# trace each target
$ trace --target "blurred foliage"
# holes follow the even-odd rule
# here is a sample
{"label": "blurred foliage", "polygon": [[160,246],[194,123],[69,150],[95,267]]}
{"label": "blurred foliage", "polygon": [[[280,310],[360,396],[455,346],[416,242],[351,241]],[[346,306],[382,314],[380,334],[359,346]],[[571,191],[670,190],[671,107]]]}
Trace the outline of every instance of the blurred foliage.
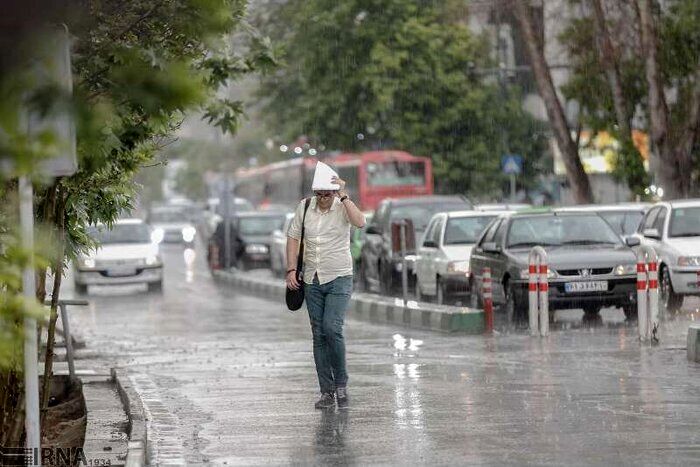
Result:
{"label": "blurred foliage", "polygon": [[[641,195],[650,182],[649,176],[644,169],[641,156],[630,140],[621,134],[614,110],[612,92],[601,61],[599,45],[594,21],[589,15],[571,19],[560,39],[568,50],[573,66],[571,80],[561,89],[568,99],[576,100],[581,106],[580,118],[583,125],[595,131],[606,131],[615,136],[622,143],[615,166],[614,176],[625,181],[633,192]],[[666,3],[666,8],[656,8],[659,15],[659,38],[660,65],[666,88],[675,90],[678,94],[677,102],[681,104],[672,106],[672,136],[678,134],[687,121],[689,99],[700,57],[700,3],[696,0],[672,0]],[[642,48],[634,9],[625,2],[604,2],[608,8],[608,24],[616,49],[616,61],[621,78],[623,94],[627,105],[626,113],[635,128],[648,132],[647,85],[644,64],[644,53]],[[697,149],[693,158],[697,172],[700,166]],[[570,0],[571,5],[582,6],[587,0]],[[638,118],[641,113],[646,118]]]}
{"label": "blurred foliage", "polygon": [[284,66],[263,81],[260,94],[266,101],[263,111],[271,128],[290,142],[304,134],[316,145],[345,150],[396,148],[431,157],[435,164],[435,183],[440,190],[466,193],[479,198],[500,197],[505,180],[500,168],[501,156],[506,153],[522,153],[526,162],[525,180],[530,183],[541,168],[545,138],[541,138],[542,128],[522,110],[520,96],[511,90],[502,92],[492,78],[489,83],[476,70],[489,66],[487,42],[470,33],[464,18],[454,15],[456,2],[427,2],[419,0],[292,0],[282,3],[260,28],[284,45]]}
{"label": "blurred foliage", "polygon": [[[37,257],[39,285],[37,296],[42,300],[47,265],[62,272],[65,261],[95,246],[86,233],[87,225],[99,223],[112,224],[120,214],[132,210],[138,186],[134,180],[135,174],[153,165],[154,156],[180,124],[186,112],[199,111],[213,125],[225,132],[235,132],[243,110],[241,104],[222,97],[222,89],[230,81],[256,71],[265,71],[276,64],[269,42],[244,22],[246,0],[128,0],[117,2],[83,0],[80,8],[47,10],[44,20],[67,25],[72,41],[73,95],[65,95],[48,86],[37,85],[28,62],[13,63],[12,73],[5,71],[0,78],[0,150],[3,167],[12,169],[1,174],[2,201],[10,200],[16,192],[16,176],[29,173],[35,180],[36,219],[45,226],[48,237],[58,239],[64,226],[66,235],[65,257],[54,258],[57,249]],[[21,357],[19,326],[22,312],[33,312],[18,296],[21,270],[28,254],[17,248],[16,215],[12,214],[15,200],[0,209],[0,368],[15,365]],[[24,132],[22,117],[25,108],[37,109],[43,113],[57,105],[70,110],[76,124],[79,171],[73,175],[52,182],[40,179],[37,170],[39,159],[58,153],[61,143],[49,132],[29,137]],[[30,60],[41,41],[21,43],[17,37],[17,47],[26,50],[26,54],[14,54]],[[236,31],[244,37],[234,46],[230,38]],[[43,18],[33,18],[30,23],[41,24]]]}

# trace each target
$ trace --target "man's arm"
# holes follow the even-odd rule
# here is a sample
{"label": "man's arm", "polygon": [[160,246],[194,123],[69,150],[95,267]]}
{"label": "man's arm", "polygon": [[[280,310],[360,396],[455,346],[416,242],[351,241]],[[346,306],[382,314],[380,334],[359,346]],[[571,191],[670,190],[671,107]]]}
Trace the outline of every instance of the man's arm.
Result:
{"label": "man's arm", "polygon": [[340,178],[334,177],[332,181],[340,186],[338,193],[338,198],[341,199],[345,198],[342,202],[346,212],[349,222],[354,226],[358,228],[363,228],[366,222],[364,214],[359,209],[352,200],[349,199],[346,191],[344,190],[346,182]]}

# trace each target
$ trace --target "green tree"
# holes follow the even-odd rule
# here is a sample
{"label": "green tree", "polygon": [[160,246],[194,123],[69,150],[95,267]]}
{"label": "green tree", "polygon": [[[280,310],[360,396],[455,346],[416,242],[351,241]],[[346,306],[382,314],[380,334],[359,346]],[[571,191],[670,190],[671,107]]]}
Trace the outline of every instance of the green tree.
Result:
{"label": "green tree", "polygon": [[[244,0],[133,0],[118,2],[83,0],[81,9],[46,8],[44,18],[25,18],[25,24],[39,23],[43,20],[67,24],[74,41],[72,53],[74,83],[73,96],[58,96],[54,89],[30,87],[31,75],[20,54],[16,54],[13,61],[1,61],[4,67],[0,87],[0,151],[16,167],[15,174],[33,172],[41,155],[51,154],[51,135],[29,139],[21,132],[19,116],[24,107],[49,108],[62,102],[73,112],[77,126],[77,146],[80,168],[75,175],[58,179],[47,185],[37,184],[36,209],[38,221],[46,226],[57,246],[48,259],[54,275],[53,298],[46,356],[48,375],[51,369],[53,334],[56,316],[56,303],[65,261],[79,252],[95,246],[86,233],[86,226],[100,222],[111,224],[120,213],[131,208],[137,188],[133,178],[138,171],[152,163],[154,155],[178,126],[187,111],[201,111],[210,123],[228,132],[235,131],[242,115],[242,103],[218,97],[218,92],[228,81],[257,70],[263,70],[275,65],[267,41],[242,23],[246,5]],[[8,394],[1,421],[2,445],[18,445],[20,433],[4,428],[19,426],[22,405],[17,364],[22,347],[14,347],[12,355],[0,359],[0,394]],[[0,227],[4,235],[0,251],[0,272],[8,276],[1,301],[14,305],[0,308],[0,332],[5,333],[17,328],[16,302],[19,267],[28,252],[11,255],[17,236],[9,222]],[[47,267],[39,262],[37,297],[43,303]],[[246,40],[234,50],[229,37],[236,30],[244,31]],[[2,193],[5,202],[14,192],[14,178],[5,178]],[[36,34],[30,29],[28,35],[0,43],[17,43]],[[4,213],[0,221],[10,219],[12,215]]]}
{"label": "green tree", "polygon": [[268,99],[263,111],[273,129],[290,140],[303,133],[317,144],[344,150],[393,147],[432,157],[435,164],[436,184],[440,190],[463,192],[482,199],[500,195],[504,180],[500,170],[501,155],[508,152],[525,155],[527,176],[540,170],[544,138],[532,137],[541,133],[541,128],[521,109],[519,96],[514,92],[502,93],[497,85],[485,83],[481,74],[472,71],[489,66],[487,43],[470,32],[463,18],[453,15],[454,2],[439,3],[401,0],[353,0],[342,2],[323,0],[300,1],[293,0],[283,4],[266,28],[285,44],[284,66],[264,81],[261,92]]}

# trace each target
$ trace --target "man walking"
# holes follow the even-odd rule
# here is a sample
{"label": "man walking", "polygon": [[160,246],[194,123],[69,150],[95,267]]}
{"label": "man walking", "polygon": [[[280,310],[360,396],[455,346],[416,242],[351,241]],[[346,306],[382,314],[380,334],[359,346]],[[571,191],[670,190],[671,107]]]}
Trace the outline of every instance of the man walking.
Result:
{"label": "man walking", "polygon": [[[304,221],[304,265],[303,276],[305,295],[313,337],[313,352],[321,396],[314,406],[318,409],[334,407],[336,400],[340,408],[348,406],[346,359],[343,331],[345,313],[353,288],[353,264],[350,251],[350,226],[361,228],[365,225],[365,217],[345,192],[345,184],[329,166],[318,162],[312,185],[313,194]],[[306,200],[302,200],[297,207],[294,218],[287,232],[287,265],[286,280],[288,288],[297,289],[299,285],[296,279],[296,267]]]}

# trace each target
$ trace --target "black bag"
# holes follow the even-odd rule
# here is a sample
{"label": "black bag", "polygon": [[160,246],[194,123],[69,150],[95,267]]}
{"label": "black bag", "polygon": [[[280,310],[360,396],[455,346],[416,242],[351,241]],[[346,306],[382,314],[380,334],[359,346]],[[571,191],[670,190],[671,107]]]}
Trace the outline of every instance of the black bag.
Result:
{"label": "black bag", "polygon": [[296,279],[299,284],[299,289],[293,290],[287,287],[286,292],[286,302],[287,306],[290,311],[295,311],[300,309],[304,301],[304,286],[302,269],[303,267],[304,243],[305,223],[305,217],[311,201],[311,198],[306,198],[305,205],[302,221],[300,245],[299,250],[295,274]]}

